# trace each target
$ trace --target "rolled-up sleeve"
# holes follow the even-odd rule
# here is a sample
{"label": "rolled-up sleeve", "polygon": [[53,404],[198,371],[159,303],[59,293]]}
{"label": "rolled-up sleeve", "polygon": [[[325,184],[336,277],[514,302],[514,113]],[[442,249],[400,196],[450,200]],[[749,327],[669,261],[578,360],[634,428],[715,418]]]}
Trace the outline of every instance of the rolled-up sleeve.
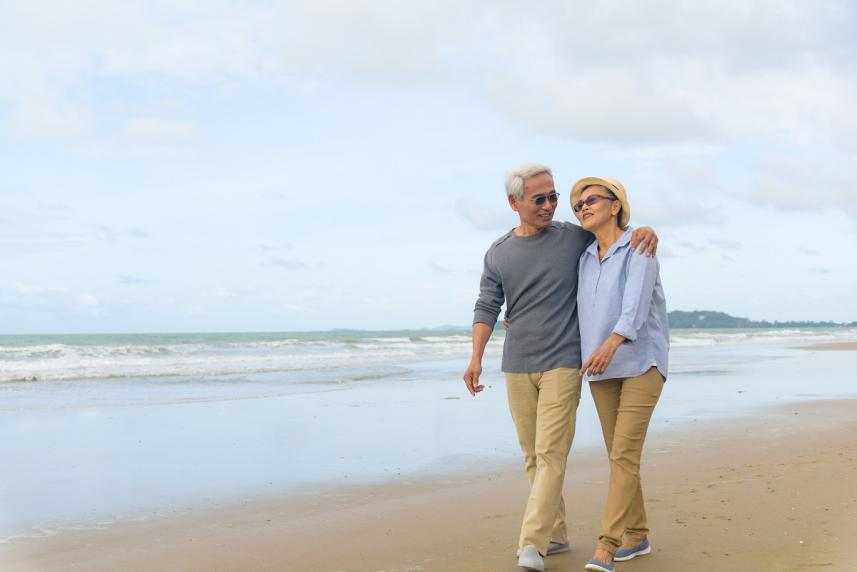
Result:
{"label": "rolled-up sleeve", "polygon": [[621,314],[612,331],[631,341],[636,340],[638,332],[646,321],[652,301],[654,289],[659,275],[659,264],[656,257],[650,257],[632,252],[629,257],[627,277],[623,294]]}
{"label": "rolled-up sleeve", "polygon": [[480,281],[480,292],[474,308],[474,316],[473,323],[484,323],[493,328],[495,325],[505,299],[500,273],[491,265],[491,251],[485,254],[483,272]]}

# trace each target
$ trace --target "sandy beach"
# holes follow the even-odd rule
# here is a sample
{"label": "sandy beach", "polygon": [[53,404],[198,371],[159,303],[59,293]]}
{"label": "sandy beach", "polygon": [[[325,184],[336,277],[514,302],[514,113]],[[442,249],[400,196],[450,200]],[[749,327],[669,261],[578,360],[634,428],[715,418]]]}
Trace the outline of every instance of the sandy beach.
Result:
{"label": "sandy beach", "polygon": [[857,350],[857,342],[837,342],[833,343],[811,344],[796,347],[796,349],[830,351],[853,350]]}
{"label": "sandy beach", "polygon": [[[515,465],[484,473],[408,480],[396,484],[347,487],[282,500],[246,502],[240,506],[201,507],[180,516],[164,516],[141,522],[118,523],[103,530],[64,531],[50,538],[19,540],[0,548],[0,567],[4,570],[311,570],[388,571],[447,570],[518,571],[513,555],[526,486],[522,471]],[[853,414],[857,400],[799,402],[766,409],[728,421],[710,421],[649,439],[643,473],[652,528],[653,555],[617,566],[628,571],[857,570],[857,559],[848,542],[857,532],[857,419]],[[547,558],[548,570],[581,570],[594,545],[607,472],[603,452],[592,448],[572,452],[565,491],[569,509],[572,552]]]}

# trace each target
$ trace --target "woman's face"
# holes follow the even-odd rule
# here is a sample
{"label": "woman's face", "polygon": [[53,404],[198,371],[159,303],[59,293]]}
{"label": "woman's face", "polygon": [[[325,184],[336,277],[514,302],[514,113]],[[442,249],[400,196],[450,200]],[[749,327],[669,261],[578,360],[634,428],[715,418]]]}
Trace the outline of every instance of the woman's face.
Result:
{"label": "woman's face", "polygon": [[602,186],[595,185],[585,188],[577,204],[580,209],[575,213],[583,229],[590,231],[600,228],[604,225],[618,226],[616,219],[621,206],[618,200],[613,199],[608,191]]}

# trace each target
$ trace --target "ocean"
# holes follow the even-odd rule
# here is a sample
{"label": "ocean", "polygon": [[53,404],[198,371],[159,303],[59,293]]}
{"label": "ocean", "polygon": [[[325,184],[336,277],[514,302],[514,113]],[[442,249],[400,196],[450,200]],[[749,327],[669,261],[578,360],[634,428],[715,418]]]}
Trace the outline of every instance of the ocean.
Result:
{"label": "ocean", "polygon": [[[321,380],[344,384],[387,375],[403,363],[468,357],[470,350],[470,331],[460,328],[445,329],[384,331],[343,330],[324,332],[58,335],[0,336],[0,382],[67,382],[79,380],[113,382],[167,378],[175,382],[216,380],[238,376],[252,378],[275,374],[280,385],[315,383]],[[806,329],[703,329],[673,330],[671,338],[671,348],[718,346],[820,343],[855,339],[856,328]],[[489,343],[486,357],[498,356],[502,350],[503,334],[498,331]]]}
{"label": "ocean", "polygon": [[[255,333],[0,336],[0,457],[5,461],[0,487],[0,540],[51,534],[65,527],[101,526],[120,518],[144,518],[251,499],[316,493],[346,484],[400,480],[519,462],[520,453],[506,406],[504,383],[499,368],[503,332],[490,341],[484,362],[486,391],[472,399],[460,378],[470,356],[469,330],[451,328],[426,330]],[[676,330],[671,334],[670,376],[652,423],[652,435],[675,435],[684,424],[720,420],[791,400],[857,397],[857,351],[822,352],[794,349],[807,344],[857,340],[857,328],[818,329]],[[600,447],[600,431],[587,390],[583,392],[574,447]]]}

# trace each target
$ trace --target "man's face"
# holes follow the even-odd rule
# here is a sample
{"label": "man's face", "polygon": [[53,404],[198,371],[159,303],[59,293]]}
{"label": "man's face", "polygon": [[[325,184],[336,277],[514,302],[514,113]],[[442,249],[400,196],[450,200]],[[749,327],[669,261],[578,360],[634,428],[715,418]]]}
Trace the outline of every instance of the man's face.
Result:
{"label": "man's face", "polygon": [[[524,185],[524,197],[520,199],[510,196],[509,201],[512,209],[518,213],[523,227],[533,231],[541,231],[549,226],[553,218],[554,213],[557,207],[557,202],[548,200],[549,196],[555,192],[554,182],[551,175],[544,173],[527,179]],[[541,200],[541,205],[535,204]]]}

